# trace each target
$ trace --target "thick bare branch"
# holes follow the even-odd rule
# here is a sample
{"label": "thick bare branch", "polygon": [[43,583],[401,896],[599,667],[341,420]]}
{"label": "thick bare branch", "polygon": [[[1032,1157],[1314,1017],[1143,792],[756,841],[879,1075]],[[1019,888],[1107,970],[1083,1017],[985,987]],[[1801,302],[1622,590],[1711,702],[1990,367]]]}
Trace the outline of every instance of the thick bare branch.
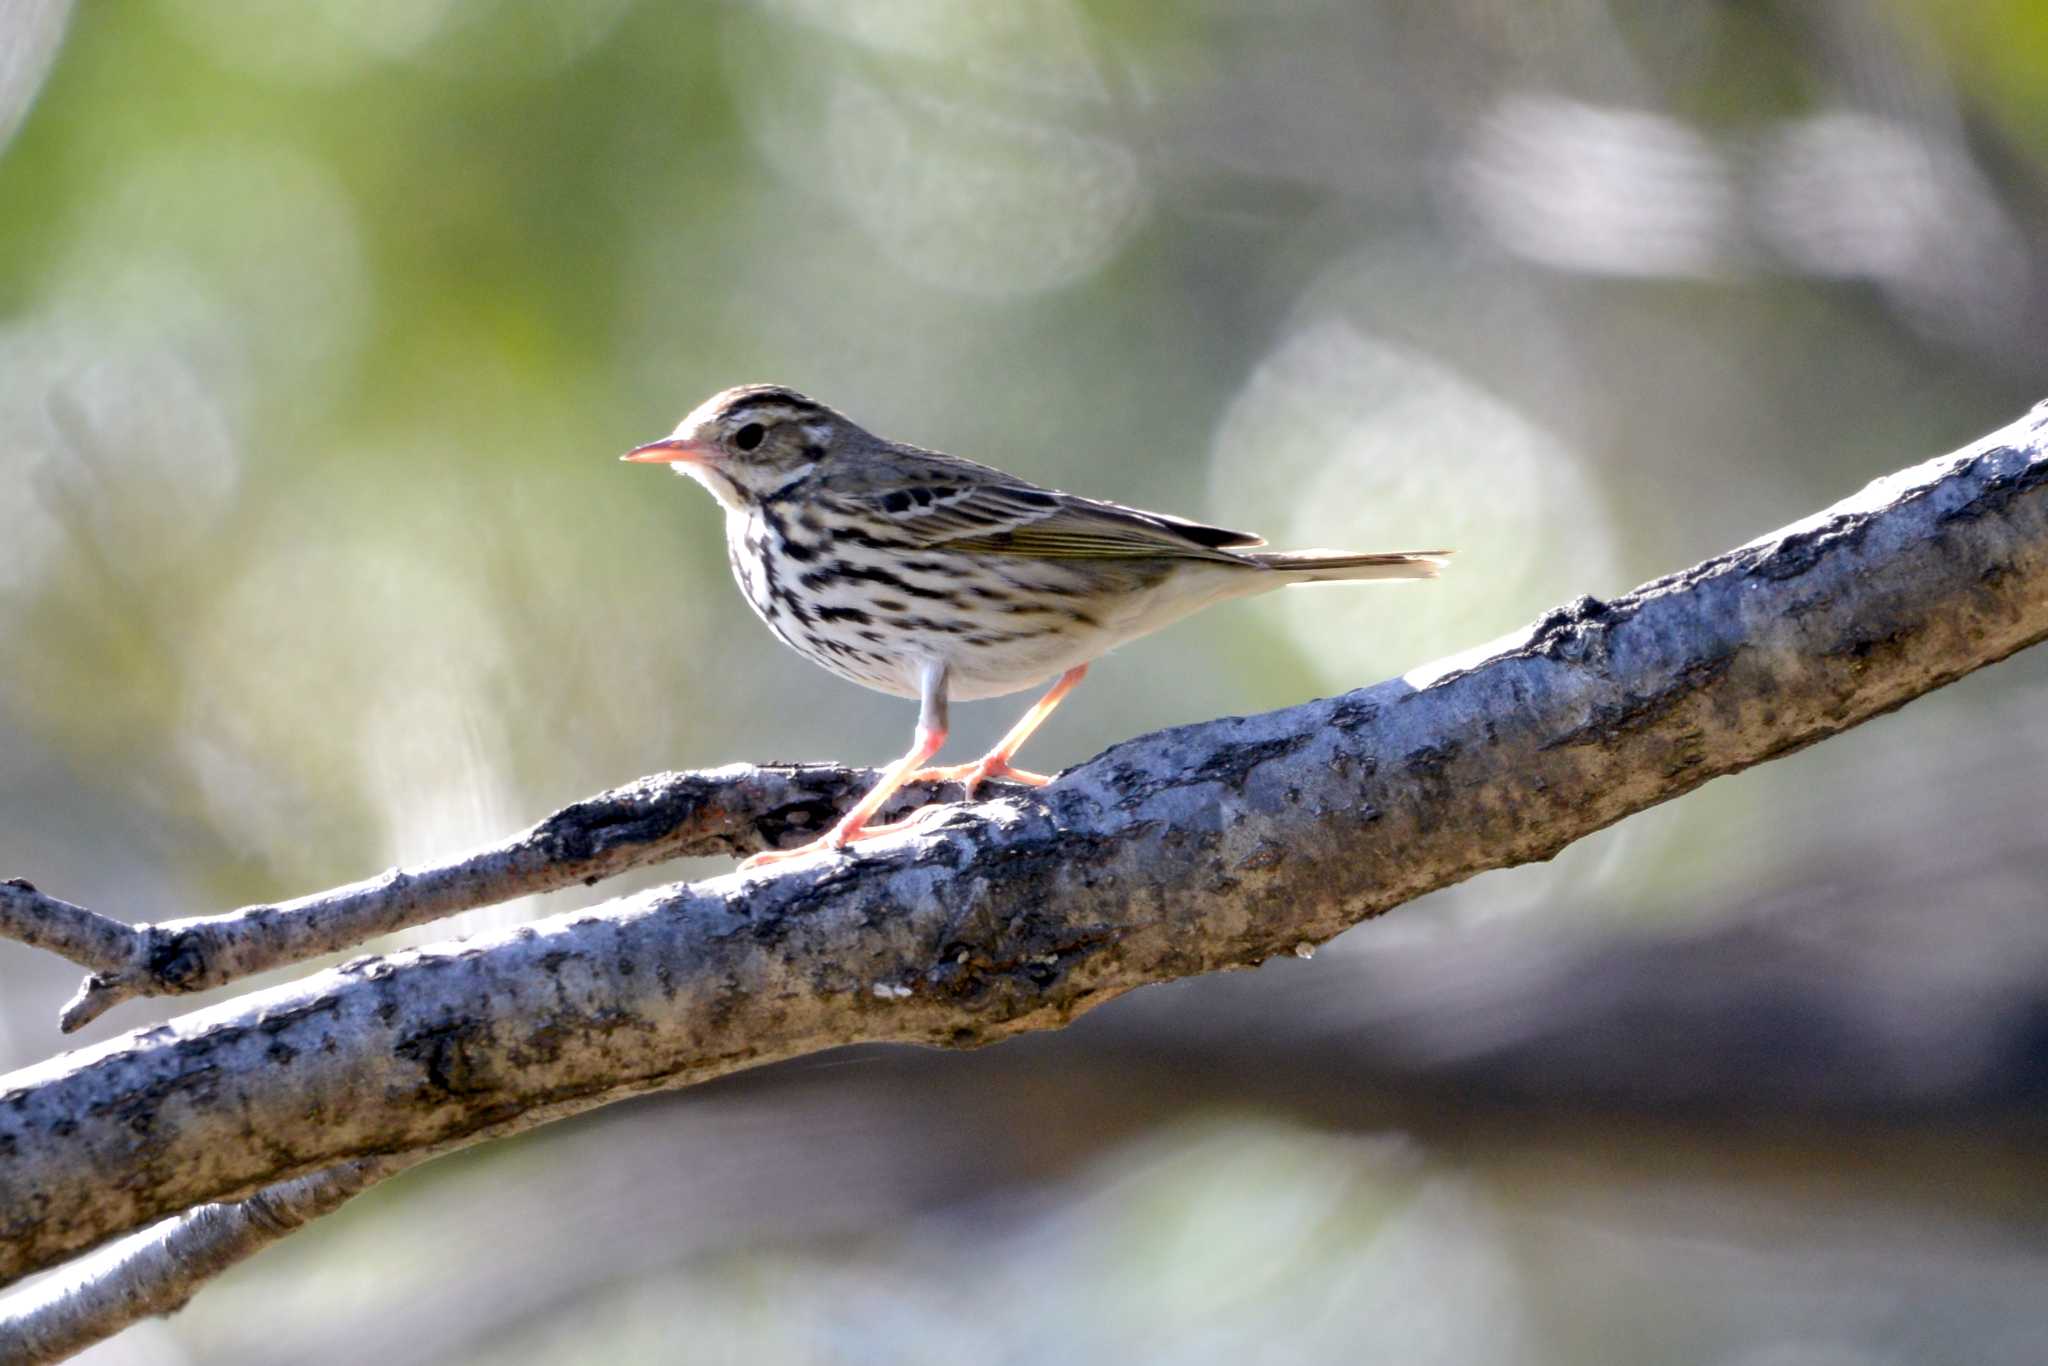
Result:
{"label": "thick bare branch", "polygon": [[[477,907],[599,880],[636,868],[685,856],[746,854],[782,840],[814,835],[873,781],[873,771],[825,765],[755,767],[736,765],[709,771],[658,774],[576,802],[504,841],[433,866],[392,870],[369,880],[287,902],[249,906],[229,913],[132,926],[41,894],[24,882],[0,883],[0,935],[47,947],[94,970],[59,1017],[62,1031],[73,1032],[127,998],[204,991],[262,971],[359,946],[374,937]],[[892,816],[945,796],[945,789],[910,788],[889,806]]]}
{"label": "thick bare branch", "polygon": [[367,959],[24,1070],[0,1085],[0,1277],[15,1278],[171,1213],[354,1159],[415,1152],[514,1131],[632,1094],[862,1039],[970,1046],[1062,1022],[1134,985],[1249,963],[1321,940],[1412,897],[1488,869],[1542,858],[1632,812],[1853,726],[2048,635],[2048,410],[1969,450],[1887,478],[1825,513],[1606,604],[1583,598],[1508,640],[1378,687],[1270,714],[1174,729],[1117,746],[1041,793],[982,803],[839,857],[652,892],[466,943]]}

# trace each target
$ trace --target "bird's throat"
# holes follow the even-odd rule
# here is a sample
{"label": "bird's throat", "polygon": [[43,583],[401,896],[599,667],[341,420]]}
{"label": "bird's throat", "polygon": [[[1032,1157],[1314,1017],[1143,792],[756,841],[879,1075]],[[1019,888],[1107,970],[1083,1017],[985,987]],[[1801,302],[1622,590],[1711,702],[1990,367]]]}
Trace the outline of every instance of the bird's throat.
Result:
{"label": "bird's throat", "polygon": [[741,490],[726,474],[711,463],[700,461],[676,462],[671,468],[697,482],[709,491],[728,512],[746,514],[750,502]]}

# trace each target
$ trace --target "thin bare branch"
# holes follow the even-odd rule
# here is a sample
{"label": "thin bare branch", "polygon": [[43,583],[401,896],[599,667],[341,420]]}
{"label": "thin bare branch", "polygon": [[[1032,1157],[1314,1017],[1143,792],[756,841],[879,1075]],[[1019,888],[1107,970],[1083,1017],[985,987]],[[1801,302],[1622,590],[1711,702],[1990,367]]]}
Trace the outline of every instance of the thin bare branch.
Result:
{"label": "thin bare branch", "polygon": [[1537,859],[1649,805],[1847,729],[2048,636],[2048,408],[1971,449],[1888,477],[1826,512],[1608,603],[1582,598],[1508,639],[1381,686],[1277,712],[1169,730],[1117,746],[1040,792],[981,803],[839,856],[662,889],[471,941],[359,961],[24,1070],[0,1083],[0,1278],[17,1278],[175,1212],[356,1159],[438,1150],[520,1130],[645,1090],[677,1087],[750,1065],[868,1039],[967,1047],[1059,1023],[1134,986],[1258,961],[1323,941],[1360,920],[1478,872]]}
{"label": "thin bare branch", "polygon": [[351,1161],[271,1186],[238,1203],[201,1205],[121,1243],[79,1261],[65,1272],[0,1304],[0,1359],[18,1366],[38,1366],[61,1361],[144,1318],[174,1313],[209,1280],[316,1218],[333,1211],[372,1184],[420,1161],[423,1155],[409,1154]]}
{"label": "thin bare branch", "polygon": [[129,925],[41,892],[27,880],[15,879],[0,880],[0,937],[15,939],[31,946],[45,948],[83,966],[99,971],[114,970],[125,962],[134,935]]}
{"label": "thin bare branch", "polygon": [[[60,1029],[71,1033],[132,996],[197,993],[270,969],[359,946],[374,937],[478,907],[581,884],[678,857],[747,854],[779,841],[814,835],[873,781],[873,771],[826,765],[756,767],[735,765],[717,770],[660,774],[578,801],[504,841],[435,865],[389,871],[375,878],[295,900],[134,927],[44,895],[22,882],[0,883],[0,935],[49,948],[94,970],[60,1015]],[[947,795],[945,789],[909,788],[888,809],[892,817]]]}

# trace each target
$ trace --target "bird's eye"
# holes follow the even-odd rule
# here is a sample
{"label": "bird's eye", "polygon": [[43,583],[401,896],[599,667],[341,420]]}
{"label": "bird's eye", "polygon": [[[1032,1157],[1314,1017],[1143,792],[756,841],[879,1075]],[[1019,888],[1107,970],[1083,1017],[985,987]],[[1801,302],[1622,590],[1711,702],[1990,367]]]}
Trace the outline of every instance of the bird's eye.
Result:
{"label": "bird's eye", "polygon": [[743,451],[751,451],[759,446],[765,434],[765,427],[759,423],[748,423],[739,428],[732,438],[734,446]]}

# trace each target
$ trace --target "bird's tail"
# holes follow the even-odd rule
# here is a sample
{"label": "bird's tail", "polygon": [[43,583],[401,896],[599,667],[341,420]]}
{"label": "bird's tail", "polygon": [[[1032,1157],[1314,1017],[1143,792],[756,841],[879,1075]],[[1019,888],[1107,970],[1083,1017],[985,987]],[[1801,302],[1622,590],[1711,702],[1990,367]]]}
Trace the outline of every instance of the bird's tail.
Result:
{"label": "bird's tail", "polygon": [[1313,583],[1370,580],[1412,580],[1437,578],[1453,552],[1445,550],[1367,554],[1313,549],[1293,552],[1242,552],[1244,557],[1266,567],[1290,574],[1296,583]]}

